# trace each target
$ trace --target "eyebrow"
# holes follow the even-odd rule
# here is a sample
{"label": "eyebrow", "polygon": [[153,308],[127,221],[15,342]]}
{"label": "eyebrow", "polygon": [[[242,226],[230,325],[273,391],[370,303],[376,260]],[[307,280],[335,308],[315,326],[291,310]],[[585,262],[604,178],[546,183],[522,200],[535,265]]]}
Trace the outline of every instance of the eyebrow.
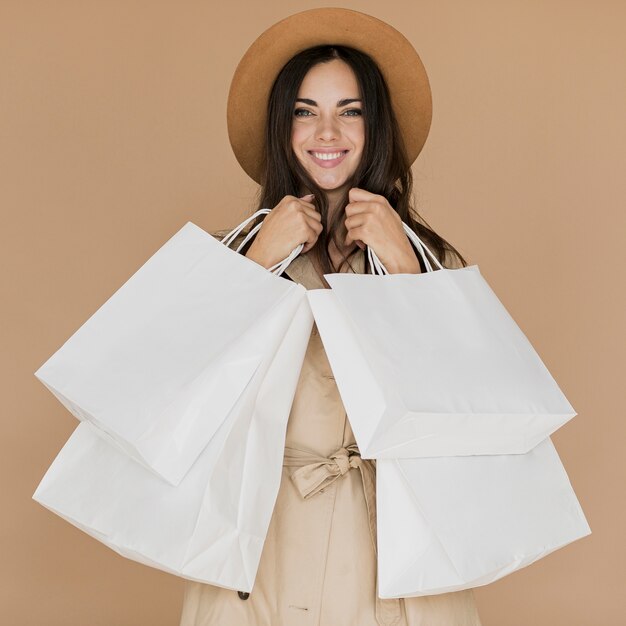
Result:
{"label": "eyebrow", "polygon": [[[344,99],[337,102],[337,107],[342,107],[350,104],[356,102],[362,102],[362,100],[358,98],[347,98],[349,99]],[[299,98],[295,101],[302,103],[312,106],[318,106],[314,100],[303,98]]]}

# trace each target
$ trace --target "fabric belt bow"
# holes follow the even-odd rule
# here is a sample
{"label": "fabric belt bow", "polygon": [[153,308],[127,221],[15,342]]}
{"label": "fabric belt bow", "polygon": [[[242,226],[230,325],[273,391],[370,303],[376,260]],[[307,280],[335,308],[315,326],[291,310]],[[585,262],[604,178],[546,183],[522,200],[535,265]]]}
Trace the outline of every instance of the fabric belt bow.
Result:
{"label": "fabric belt bow", "polygon": [[[359,450],[356,444],[353,444],[340,448],[328,458],[319,456],[311,452],[289,447],[285,447],[283,466],[298,468],[291,475],[291,479],[304,500],[315,495],[352,469],[359,469],[362,480],[368,515],[370,534],[375,555],[377,555],[375,466],[371,460],[361,458]],[[382,599],[378,597],[378,579],[376,585],[376,616],[378,623],[382,626],[396,626],[403,621],[402,609],[399,599]]]}

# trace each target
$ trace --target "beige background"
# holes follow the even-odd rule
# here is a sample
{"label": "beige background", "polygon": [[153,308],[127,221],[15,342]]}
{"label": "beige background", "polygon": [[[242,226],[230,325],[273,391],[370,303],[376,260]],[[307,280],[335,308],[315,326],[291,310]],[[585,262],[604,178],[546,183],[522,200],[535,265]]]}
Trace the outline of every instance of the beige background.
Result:
{"label": "beige background", "polygon": [[[2,312],[2,479],[0,623],[10,625],[177,625],[183,581],[122,558],[32,501],[30,495],[77,422],[33,376],[33,372],[159,247],[188,220],[208,229],[233,225],[247,214],[255,188],[236,164],[226,138],[225,107],[230,75],[247,46],[264,28],[289,14],[324,2],[60,1],[0,0],[0,253]],[[620,0],[421,0],[338,3],[376,15],[402,30],[417,48],[430,75],[434,97],[434,123],[424,151],[414,168],[420,209],[432,225],[479,267],[533,344],[579,414],[553,437],[594,534],[476,593],[484,626],[616,626],[626,623],[624,463],[624,320],[626,88],[626,4]]]}

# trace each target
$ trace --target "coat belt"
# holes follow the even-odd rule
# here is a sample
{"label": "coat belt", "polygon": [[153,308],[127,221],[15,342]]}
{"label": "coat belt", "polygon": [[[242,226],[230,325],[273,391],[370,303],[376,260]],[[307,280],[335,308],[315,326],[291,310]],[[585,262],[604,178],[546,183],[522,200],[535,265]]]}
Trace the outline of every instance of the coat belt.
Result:
{"label": "coat belt", "polygon": [[[360,453],[356,443],[340,448],[328,458],[319,456],[312,452],[295,448],[285,447],[283,466],[297,468],[291,475],[291,479],[304,500],[315,495],[352,469],[359,469],[362,481],[367,509],[370,534],[375,556],[377,554],[375,466],[371,460],[361,458]],[[403,622],[403,614],[400,599],[382,599],[378,597],[378,579],[376,575],[376,619],[381,626],[397,626]]]}

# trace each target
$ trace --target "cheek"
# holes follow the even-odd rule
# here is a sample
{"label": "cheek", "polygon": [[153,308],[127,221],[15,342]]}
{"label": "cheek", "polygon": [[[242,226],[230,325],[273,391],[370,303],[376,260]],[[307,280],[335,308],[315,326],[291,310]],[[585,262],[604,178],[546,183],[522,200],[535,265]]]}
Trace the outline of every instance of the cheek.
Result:
{"label": "cheek", "polygon": [[292,127],[291,140],[291,145],[296,153],[306,138],[306,132],[304,128],[296,126]]}
{"label": "cheek", "polygon": [[352,142],[357,149],[358,152],[361,152],[364,146],[365,136],[364,130],[363,126],[351,129],[350,138]]}
{"label": "cheek", "polygon": [[363,124],[359,130],[358,139],[360,147],[363,148],[365,140],[365,131],[364,126]]}

